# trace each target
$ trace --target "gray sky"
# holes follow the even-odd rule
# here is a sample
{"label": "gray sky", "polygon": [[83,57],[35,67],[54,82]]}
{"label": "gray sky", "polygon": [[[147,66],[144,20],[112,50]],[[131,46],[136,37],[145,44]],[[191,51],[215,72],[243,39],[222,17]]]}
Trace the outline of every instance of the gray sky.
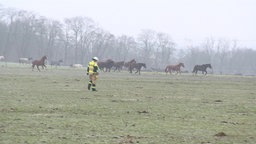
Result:
{"label": "gray sky", "polygon": [[163,32],[169,34],[176,43],[188,43],[189,41],[198,42],[202,41],[206,38],[211,37],[218,39],[222,38],[227,40],[231,40],[235,39],[240,41],[241,46],[256,48],[256,0],[0,0],[0,3],[5,7],[11,7],[28,11],[32,11],[48,18],[61,20],[76,16],[83,16],[90,17],[104,29],[117,36],[123,34],[132,36],[136,36],[140,33],[142,29],[150,29],[159,32]]}

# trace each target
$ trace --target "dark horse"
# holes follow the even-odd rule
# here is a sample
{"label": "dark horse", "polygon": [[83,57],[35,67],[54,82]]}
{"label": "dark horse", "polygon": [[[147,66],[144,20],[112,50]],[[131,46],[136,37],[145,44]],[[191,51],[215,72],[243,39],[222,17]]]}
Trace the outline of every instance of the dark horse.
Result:
{"label": "dark horse", "polygon": [[193,73],[197,74],[198,71],[202,71],[203,72],[201,73],[206,75],[207,74],[207,70],[205,70],[209,67],[211,70],[212,68],[211,64],[204,64],[202,65],[195,65],[193,71]]}
{"label": "dark horse", "polygon": [[32,63],[32,71],[36,65],[38,70],[39,71],[40,71],[39,66],[42,66],[42,69],[46,68],[45,61],[47,58],[48,57],[44,56],[39,60],[34,60]]}
{"label": "dark horse", "polygon": [[100,69],[106,72],[110,72],[110,71],[114,64],[114,61],[111,59],[109,59],[103,62],[98,62],[98,65]]}
{"label": "dark horse", "polygon": [[181,74],[181,73],[180,67],[183,66],[181,67],[185,67],[184,64],[184,63],[180,63],[176,65],[170,65],[166,66],[165,70],[166,74],[169,72],[171,74],[172,71],[176,71],[176,74],[179,74],[177,73]]}
{"label": "dark horse", "polygon": [[123,61],[119,61],[121,62],[114,62],[114,66],[113,64],[114,71],[118,70],[120,72],[121,71],[123,67],[125,62]]}
{"label": "dark horse", "polygon": [[139,75],[142,67],[146,68],[146,64],[144,63],[134,63],[132,64],[131,65],[131,72],[132,74],[132,70],[135,69],[136,69],[136,70],[135,74],[139,72]]}
{"label": "dark horse", "polygon": [[128,70],[131,74],[132,72],[132,67],[131,66],[137,62],[135,61],[137,60],[133,59],[128,62],[124,63],[124,67],[128,68]]}

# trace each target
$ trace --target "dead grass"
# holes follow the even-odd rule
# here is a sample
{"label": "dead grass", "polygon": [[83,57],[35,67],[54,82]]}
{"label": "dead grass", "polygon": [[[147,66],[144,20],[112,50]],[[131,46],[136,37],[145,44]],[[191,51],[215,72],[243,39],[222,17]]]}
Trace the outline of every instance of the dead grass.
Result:
{"label": "dead grass", "polygon": [[145,143],[175,143],[179,144],[196,143],[254,143],[256,140],[256,125],[255,121],[256,113],[255,105],[256,101],[255,95],[256,77],[226,76],[210,75],[206,77],[187,75],[167,75],[159,73],[146,73],[144,72],[140,75],[132,75],[127,72],[115,73],[101,73],[100,78],[97,84],[98,92],[94,93],[86,89],[87,80],[84,69],[73,69],[67,68],[49,69],[41,72],[31,71],[30,67],[12,66],[6,67],[0,67],[0,113],[0,143],[52,143],[56,144],[69,143],[106,144]]}

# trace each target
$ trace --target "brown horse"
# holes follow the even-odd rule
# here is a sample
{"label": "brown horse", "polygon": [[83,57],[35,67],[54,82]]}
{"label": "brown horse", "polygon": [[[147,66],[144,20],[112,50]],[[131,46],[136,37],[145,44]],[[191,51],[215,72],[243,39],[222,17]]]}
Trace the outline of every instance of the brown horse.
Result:
{"label": "brown horse", "polygon": [[114,71],[118,70],[120,72],[121,71],[123,67],[125,62],[123,61],[119,61],[121,62],[115,62],[113,66],[114,69],[115,67]]}
{"label": "brown horse", "polygon": [[[135,72],[135,74],[139,72],[139,75],[140,75],[140,72],[142,67],[146,68],[146,64],[145,63],[133,63],[133,64],[131,64],[131,72],[134,69],[138,70]],[[131,73],[132,73],[132,72]]]}
{"label": "brown horse", "polygon": [[109,72],[110,72],[110,71],[114,64],[114,61],[111,59],[109,59],[103,62],[99,62],[97,63],[99,67],[102,71]]}
{"label": "brown horse", "polygon": [[169,72],[171,74],[172,71],[176,71],[176,74],[179,74],[177,73],[181,74],[181,72],[180,67],[182,67],[180,66],[185,67],[183,63],[180,63],[176,65],[170,65],[166,66],[165,70],[166,74]]}
{"label": "brown horse", "polygon": [[32,63],[32,71],[36,65],[38,70],[39,71],[40,71],[39,66],[42,66],[42,69],[46,68],[45,61],[47,58],[48,57],[44,56],[39,60],[34,60]]}

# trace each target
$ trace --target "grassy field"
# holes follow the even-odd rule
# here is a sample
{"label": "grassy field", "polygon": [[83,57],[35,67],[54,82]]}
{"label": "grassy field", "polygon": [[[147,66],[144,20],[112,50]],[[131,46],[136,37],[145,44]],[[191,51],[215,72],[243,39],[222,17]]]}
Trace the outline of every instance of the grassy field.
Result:
{"label": "grassy field", "polygon": [[200,75],[195,77],[190,74],[174,75],[165,75],[164,73],[144,72],[140,75],[130,74],[126,71],[113,73],[101,73],[97,86],[98,92],[92,92],[87,90],[87,83],[88,79],[85,74],[85,69],[57,68],[50,68],[40,72],[36,71],[32,71],[29,65],[21,66],[9,63],[7,67],[0,66],[0,144],[14,144],[18,143],[33,144],[127,144],[135,143],[148,144],[237,144],[252,144],[256,143],[256,77],[231,76],[209,75],[205,77]]}

